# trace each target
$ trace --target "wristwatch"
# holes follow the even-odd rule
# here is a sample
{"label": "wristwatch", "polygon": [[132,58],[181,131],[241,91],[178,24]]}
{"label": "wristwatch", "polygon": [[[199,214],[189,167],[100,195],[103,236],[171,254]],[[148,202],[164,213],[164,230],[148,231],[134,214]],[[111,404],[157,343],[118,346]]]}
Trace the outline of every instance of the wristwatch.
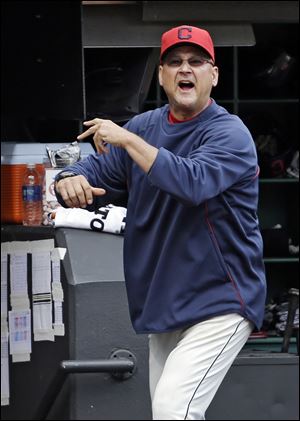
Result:
{"label": "wristwatch", "polygon": [[77,175],[79,175],[75,173],[70,171],[64,171],[60,173],[55,177],[55,181],[56,183],[61,180],[68,177],[72,177]]}

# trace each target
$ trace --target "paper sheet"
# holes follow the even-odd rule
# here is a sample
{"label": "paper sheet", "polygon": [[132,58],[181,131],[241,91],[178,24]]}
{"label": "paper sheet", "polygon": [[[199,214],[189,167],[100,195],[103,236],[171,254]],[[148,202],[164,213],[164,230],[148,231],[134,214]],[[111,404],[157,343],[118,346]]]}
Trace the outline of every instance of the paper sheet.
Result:
{"label": "paper sheet", "polygon": [[51,283],[51,270],[50,251],[37,251],[33,249],[32,252],[32,291],[33,313],[33,327],[34,341],[49,340],[54,342],[54,333],[52,323],[52,306]]}
{"label": "paper sheet", "polygon": [[8,343],[8,322],[7,318],[8,314],[8,307],[7,302],[8,298],[7,289],[7,277],[8,273],[7,268],[8,257],[7,248],[7,243],[2,243],[1,246],[1,406],[9,405],[10,390],[9,389],[9,366]]}
{"label": "paper sheet", "polygon": [[7,303],[7,298],[8,300],[7,293],[7,263],[8,259],[7,257],[7,253],[1,251],[1,320],[3,316],[6,320],[7,318],[7,310],[8,312]]}
{"label": "paper sheet", "polygon": [[30,361],[30,355],[32,350],[31,345],[31,313],[30,308],[26,310],[13,310],[9,311],[9,332],[10,352],[13,356],[13,362],[20,361]]}
{"label": "paper sheet", "polygon": [[5,330],[4,326],[1,326],[1,406],[8,405],[9,405],[9,399],[10,395],[9,386],[9,366],[8,343],[8,337],[7,326]]}
{"label": "paper sheet", "polygon": [[10,256],[10,287],[11,287],[10,291],[12,296],[27,296],[28,292],[27,283],[27,252],[12,252]]}
{"label": "paper sheet", "polygon": [[34,341],[38,341],[45,340],[54,341],[54,333],[52,325],[52,303],[51,299],[48,299],[48,302],[33,302],[33,319]]}
{"label": "paper sheet", "polygon": [[60,261],[55,258],[52,261],[52,293],[54,304],[54,321],[53,326],[55,335],[60,336],[64,336],[65,330],[63,320],[63,302],[64,298],[62,286],[61,281],[61,274]]}
{"label": "paper sheet", "polygon": [[39,252],[33,251],[32,254],[32,295],[38,294],[51,293],[51,270],[50,255],[50,251],[43,251]]}

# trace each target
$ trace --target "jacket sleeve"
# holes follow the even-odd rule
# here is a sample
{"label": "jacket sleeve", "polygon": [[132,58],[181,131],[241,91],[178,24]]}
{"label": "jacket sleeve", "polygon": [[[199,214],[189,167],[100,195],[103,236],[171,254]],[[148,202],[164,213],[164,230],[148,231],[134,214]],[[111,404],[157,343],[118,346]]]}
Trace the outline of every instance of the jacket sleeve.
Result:
{"label": "jacket sleeve", "polygon": [[[107,145],[109,152],[106,154],[101,154],[96,153],[90,155],[84,159],[70,166],[66,167],[63,171],[71,171],[78,175],[84,175],[87,179],[91,186],[104,188],[107,193],[103,196],[95,198],[93,205],[86,207],[90,211],[110,203],[121,206],[125,206],[127,201],[127,187],[126,154],[124,150],[120,148],[111,147],[111,145]],[[60,195],[56,191],[57,200],[62,206],[67,207]]]}
{"label": "jacket sleeve", "polygon": [[254,143],[250,134],[247,129],[234,127],[232,130],[225,129],[222,133],[216,134],[212,133],[207,141],[193,151],[186,157],[176,156],[171,152],[161,147],[155,161],[148,174],[148,177],[151,184],[168,193],[184,204],[190,206],[197,206],[201,203],[209,199],[218,195],[229,188],[236,183],[248,177],[255,177],[257,170],[257,157]]}

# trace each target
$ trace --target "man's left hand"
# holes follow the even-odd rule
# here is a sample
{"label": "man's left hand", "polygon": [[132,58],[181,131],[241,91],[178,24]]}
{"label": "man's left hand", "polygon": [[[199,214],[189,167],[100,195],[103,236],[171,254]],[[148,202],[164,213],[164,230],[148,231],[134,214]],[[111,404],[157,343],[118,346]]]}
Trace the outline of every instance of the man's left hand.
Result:
{"label": "man's left hand", "polygon": [[96,149],[99,154],[106,153],[108,152],[108,148],[105,145],[108,143],[114,146],[119,147],[125,148],[128,137],[130,133],[110,120],[106,120],[95,118],[95,119],[83,122],[84,126],[90,127],[87,130],[77,137],[78,140],[82,140],[91,135],[93,135],[93,138]]}

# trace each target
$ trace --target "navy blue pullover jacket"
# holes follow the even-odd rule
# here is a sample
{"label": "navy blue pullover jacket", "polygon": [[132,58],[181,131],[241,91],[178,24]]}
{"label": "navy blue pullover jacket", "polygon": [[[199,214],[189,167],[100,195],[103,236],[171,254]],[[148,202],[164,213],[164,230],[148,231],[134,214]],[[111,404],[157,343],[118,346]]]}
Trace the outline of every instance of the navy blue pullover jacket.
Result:
{"label": "navy blue pullover jacket", "polygon": [[165,332],[184,327],[215,316],[231,313],[238,313],[253,322],[258,329],[263,321],[266,287],[262,250],[262,241],[257,218],[258,192],[258,168],[255,146],[249,131],[237,116],[232,115],[212,101],[211,105],[192,120],[176,124],[168,123],[169,105],[146,112],[131,119],[124,127],[160,150],[148,174],[144,173],[123,148],[109,147],[109,154],[93,154],[66,169],[84,175],[92,186],[105,188],[108,192],[108,198],[121,196],[128,191],[127,215],[124,242],[124,270],[131,320],[136,333]]}

